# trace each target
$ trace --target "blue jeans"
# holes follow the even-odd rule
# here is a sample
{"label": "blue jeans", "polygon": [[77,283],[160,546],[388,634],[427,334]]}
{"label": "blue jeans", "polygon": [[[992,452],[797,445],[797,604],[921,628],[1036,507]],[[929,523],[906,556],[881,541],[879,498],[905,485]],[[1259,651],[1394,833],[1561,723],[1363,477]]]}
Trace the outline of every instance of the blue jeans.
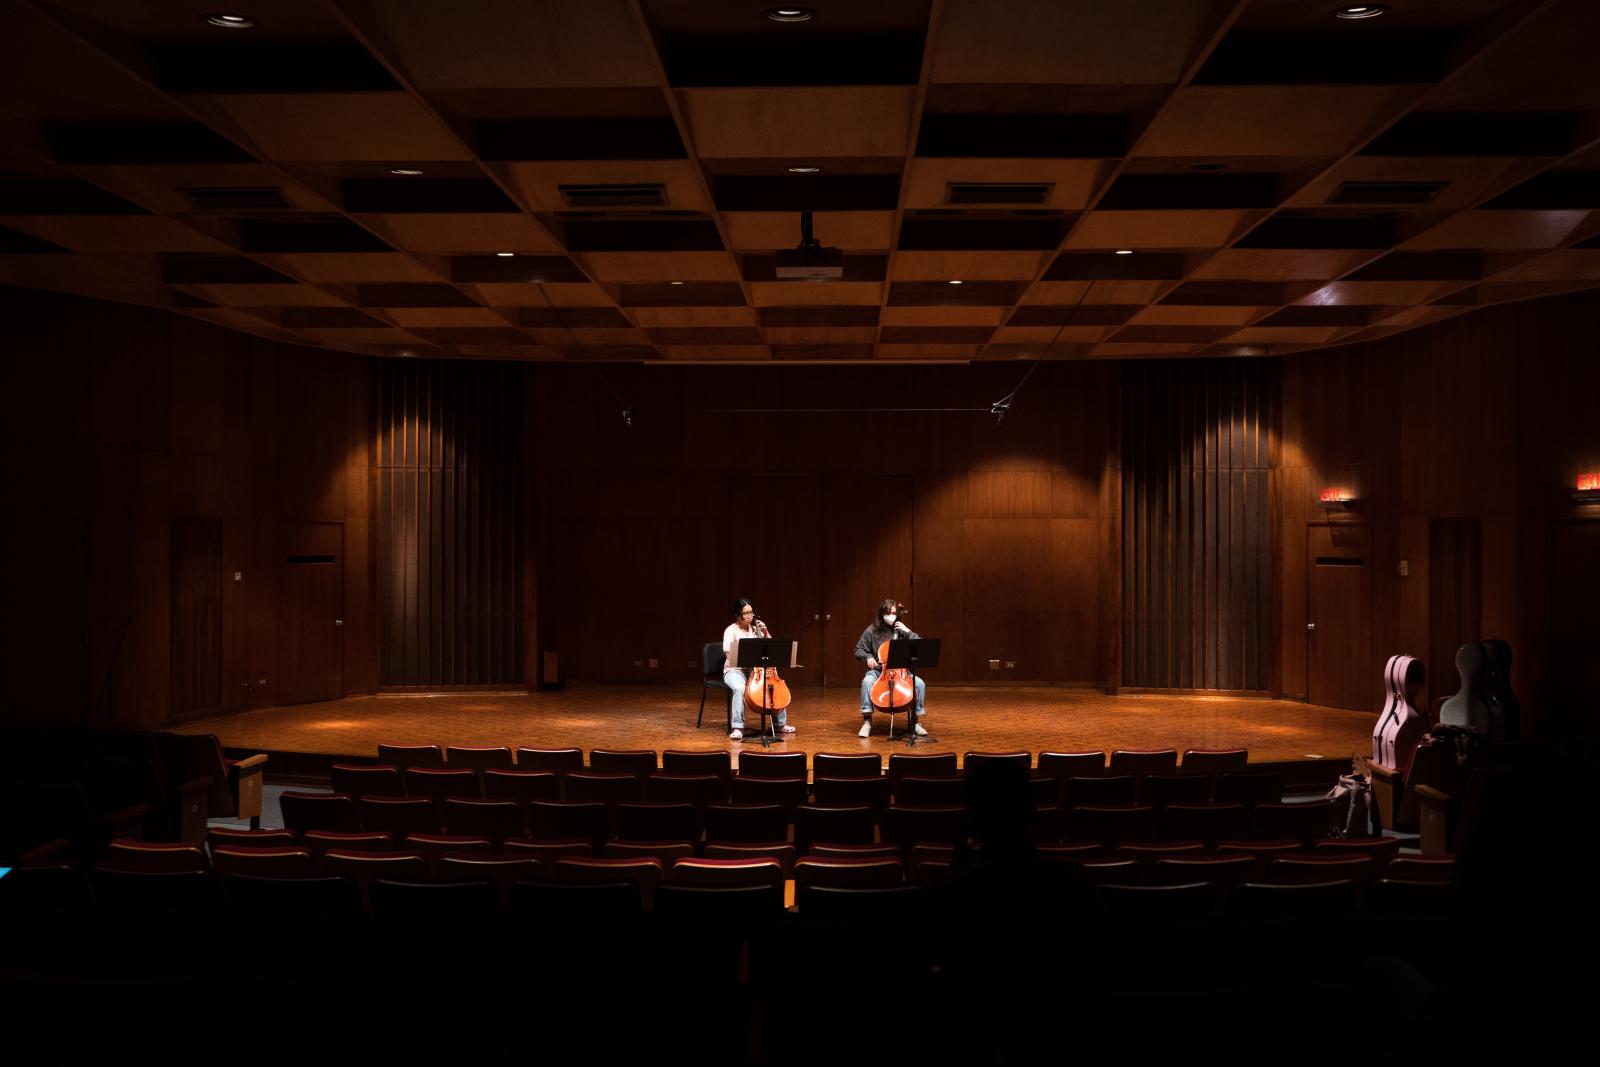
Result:
{"label": "blue jeans", "polygon": [[[731,703],[731,717],[732,729],[744,730],[744,692],[748,681],[746,672],[740,669],[724,669],[723,680],[732,692]],[[786,709],[775,712],[771,717],[779,728],[786,726],[787,714]]]}
{"label": "blue jeans", "polygon": [[[865,718],[870,718],[874,709],[870,696],[871,688],[881,675],[881,670],[869,669],[864,674],[860,691],[860,713]],[[925,710],[925,684],[922,677],[918,676],[914,678],[915,686],[915,713],[918,718],[923,717]],[[897,712],[901,709],[897,707]]]}

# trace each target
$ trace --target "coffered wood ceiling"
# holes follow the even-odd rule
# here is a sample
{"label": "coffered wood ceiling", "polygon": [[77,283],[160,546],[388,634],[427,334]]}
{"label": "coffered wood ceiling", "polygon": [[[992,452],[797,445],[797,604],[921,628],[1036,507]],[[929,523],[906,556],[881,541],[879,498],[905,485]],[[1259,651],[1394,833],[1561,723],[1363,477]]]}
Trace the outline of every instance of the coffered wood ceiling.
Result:
{"label": "coffered wood ceiling", "polygon": [[[813,20],[784,25],[765,18],[766,3],[716,0],[239,0],[256,28],[225,31],[202,20],[220,1],[0,0],[0,282],[156,306],[262,336],[364,354],[548,360],[909,361],[1271,354],[1386,336],[1484,305],[1600,286],[1600,5],[1590,0],[1397,0],[1382,18],[1336,21],[1331,0],[894,0],[814,4]],[[799,243],[801,209],[814,211],[816,236],[846,256],[841,280],[780,280],[774,253]],[[606,205],[599,187],[644,186],[652,204]]]}

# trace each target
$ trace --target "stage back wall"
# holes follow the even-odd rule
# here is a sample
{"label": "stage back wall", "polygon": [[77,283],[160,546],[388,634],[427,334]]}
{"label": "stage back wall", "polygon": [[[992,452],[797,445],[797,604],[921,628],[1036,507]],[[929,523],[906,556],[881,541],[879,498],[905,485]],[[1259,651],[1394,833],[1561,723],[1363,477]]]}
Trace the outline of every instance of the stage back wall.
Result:
{"label": "stage back wall", "polygon": [[[754,598],[776,631],[802,642],[801,684],[853,684],[852,645],[882,595],[903,597],[916,629],[947,641],[936,681],[1182,685],[1185,675],[1145,674],[1123,584],[1142,549],[1124,544],[1125,486],[1161,486],[1179,473],[1160,451],[1189,432],[1129,384],[1142,376],[1175,403],[1219,373],[1262,374],[1250,478],[1267,462],[1266,633],[1260,666],[1208,684],[1257,686],[1315,702],[1377,708],[1382,657],[1398,650],[1427,656],[1471,635],[1510,640],[1526,718],[1581,729],[1596,696],[1584,652],[1591,635],[1600,521],[1572,495],[1578,477],[1600,469],[1600,356],[1594,295],[1573,294],[1478,311],[1384,340],[1167,374],[1164,363],[1045,361],[998,424],[986,408],[1021,382],[1028,364],[720,367],[558,363],[446,368],[381,361],[263,340],[167,313],[33,291],[1,290],[15,403],[0,427],[8,466],[3,519],[6,717],[154,726],[227,710],[407,685],[536,683],[544,651],[559,651],[568,679],[695,684],[700,643],[717,638],[736,594]],[[401,405],[416,420],[478,435],[478,483],[498,512],[455,515],[498,546],[428,559],[429,604],[457,612],[438,638],[489,641],[459,654],[495,656],[493,673],[448,674],[442,659],[390,658],[430,672],[380,674],[382,638],[422,631],[421,567],[403,567],[405,543],[423,544],[416,521],[381,524],[379,480],[402,485],[416,464],[381,452],[385,375],[428,386]],[[1339,585],[1356,626],[1336,653],[1310,635],[1321,591]],[[1150,615],[1168,648],[1196,647],[1181,618]],[[1455,691],[1450,665],[1430,663],[1429,705]],[[1358,498],[1353,511],[1324,512],[1317,494],[1332,486]],[[467,404],[443,394],[463,379],[493,384]],[[1130,439],[1162,448],[1130,468],[1122,456]],[[344,625],[311,634],[308,628],[332,607]],[[476,577],[454,569],[471,560],[494,569]],[[1141,515],[1166,516],[1158,494]]]}

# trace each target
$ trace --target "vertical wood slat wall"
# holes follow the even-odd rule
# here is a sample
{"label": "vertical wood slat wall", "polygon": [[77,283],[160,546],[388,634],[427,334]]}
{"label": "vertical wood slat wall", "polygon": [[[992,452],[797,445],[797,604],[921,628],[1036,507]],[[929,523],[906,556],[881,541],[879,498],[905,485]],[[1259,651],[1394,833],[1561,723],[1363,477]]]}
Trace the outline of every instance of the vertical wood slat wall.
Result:
{"label": "vertical wood slat wall", "polygon": [[380,686],[424,688],[522,684],[524,680],[523,546],[525,538],[525,369],[522,365],[464,361],[378,360],[377,448],[377,510]]}
{"label": "vertical wood slat wall", "polygon": [[1278,395],[1275,363],[1264,360],[1131,361],[1122,368],[1122,686],[1136,688],[1266,691],[1269,684],[1269,470],[1273,461],[1271,443]]}
{"label": "vertical wood slat wall", "polygon": [[170,706],[172,715],[182,717],[223,707],[222,654],[223,632],[223,523],[217,518],[176,517],[172,521],[172,543],[170,641]]}

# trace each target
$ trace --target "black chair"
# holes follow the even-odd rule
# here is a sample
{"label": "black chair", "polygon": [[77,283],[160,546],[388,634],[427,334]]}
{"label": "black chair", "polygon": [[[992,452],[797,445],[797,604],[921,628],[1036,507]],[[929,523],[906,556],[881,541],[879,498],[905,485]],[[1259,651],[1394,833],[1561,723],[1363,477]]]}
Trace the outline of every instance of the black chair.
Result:
{"label": "black chair", "polygon": [[723,666],[725,662],[725,655],[720,643],[705,643],[702,652],[702,671],[703,675],[702,698],[696,724],[697,729],[701,727],[707,693],[713,690],[721,691],[726,699],[726,728],[731,731],[731,701],[732,691],[723,683]]}

